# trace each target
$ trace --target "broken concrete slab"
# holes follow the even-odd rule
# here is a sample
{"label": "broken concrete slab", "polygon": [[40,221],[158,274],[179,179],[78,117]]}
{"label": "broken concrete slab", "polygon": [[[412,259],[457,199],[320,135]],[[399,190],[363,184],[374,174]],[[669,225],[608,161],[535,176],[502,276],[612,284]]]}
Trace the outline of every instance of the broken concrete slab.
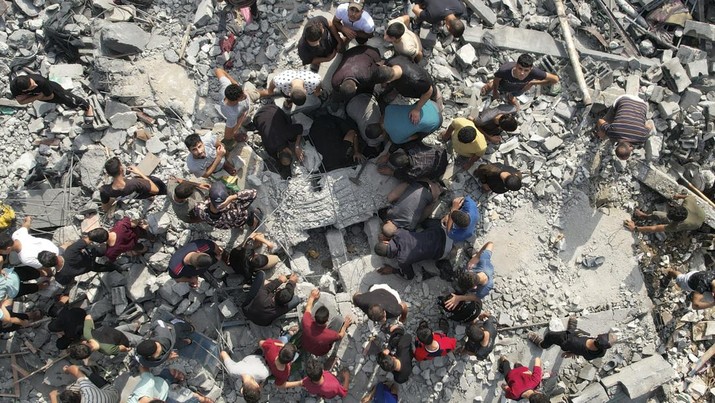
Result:
{"label": "broken concrete slab", "polygon": [[150,34],[146,32],[136,24],[127,22],[108,23],[101,29],[101,42],[104,48],[116,54],[123,55],[130,55],[142,52],[150,40]]}
{"label": "broken concrete slab", "polygon": [[186,70],[180,65],[167,62],[160,54],[151,58],[142,60],[135,64],[139,67],[146,73],[148,85],[155,95],[157,104],[162,108],[170,109],[181,116],[194,112],[198,94],[197,87],[193,79],[189,77]]}
{"label": "broken concrete slab", "polygon": [[589,385],[576,396],[571,399],[571,403],[580,403],[601,402],[605,402],[609,400],[609,397],[604,387],[600,383],[596,382]]}
{"label": "broken concrete slab", "polygon": [[677,378],[677,373],[670,363],[669,363],[659,355],[653,355],[621,369],[619,373],[603,378],[601,382],[605,388],[609,391],[609,395],[613,395],[615,387],[620,385],[631,399],[639,399],[648,397],[655,389]]}
{"label": "broken concrete slab", "polygon": [[691,85],[691,81],[683,66],[677,58],[673,58],[666,62],[661,66],[667,82],[670,89],[678,93],[684,91],[687,87]]}
{"label": "broken concrete slab", "polygon": [[687,20],[684,27],[683,31],[683,35],[689,36],[700,39],[704,39],[713,42],[715,41],[715,25],[693,20]]}
{"label": "broken concrete slab", "polygon": [[490,27],[494,26],[497,21],[497,17],[493,10],[482,0],[465,0],[465,4],[475,12],[475,13],[484,24]]}
{"label": "broken concrete slab", "polygon": [[103,148],[98,146],[88,146],[88,150],[83,154],[80,160],[79,164],[80,180],[83,187],[95,190],[97,188],[103,178],[104,172],[104,164],[108,158]]}
{"label": "broken concrete slab", "polygon": [[144,156],[141,162],[136,166],[143,174],[147,175],[151,175],[161,162],[161,159],[154,154],[150,152]]}
{"label": "broken concrete slab", "polygon": [[73,218],[70,209],[72,199],[78,197],[82,192],[80,187],[73,187],[68,189],[56,188],[58,189],[27,190],[21,193],[22,197],[18,197],[8,203],[12,206],[18,216],[32,216],[33,219],[31,228],[36,229],[59,227],[63,227],[71,224]]}

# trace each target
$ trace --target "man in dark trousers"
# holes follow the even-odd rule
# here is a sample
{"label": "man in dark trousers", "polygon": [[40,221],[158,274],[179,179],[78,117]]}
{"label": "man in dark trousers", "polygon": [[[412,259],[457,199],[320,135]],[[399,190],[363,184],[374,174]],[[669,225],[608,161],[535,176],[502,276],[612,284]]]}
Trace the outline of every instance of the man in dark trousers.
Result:
{"label": "man in dark trousers", "polygon": [[384,275],[394,273],[399,274],[409,280],[413,279],[415,275],[412,265],[420,261],[444,259],[451,250],[452,242],[447,236],[444,229],[438,224],[431,226],[420,232],[414,232],[399,228],[386,232],[381,233],[379,242],[375,245],[374,250],[376,255],[396,259],[398,263],[397,268],[384,264],[377,272]]}
{"label": "man in dark trousers", "polygon": [[577,328],[577,318],[572,316],[568,321],[567,330],[563,331],[553,331],[547,330],[543,338],[534,332],[530,332],[528,336],[529,340],[543,349],[547,349],[554,345],[559,346],[567,357],[581,356],[588,361],[605,356],[606,352],[616,340],[614,335],[610,333],[604,333],[594,337],[586,336],[579,336],[576,334]]}
{"label": "man in dark trousers", "polygon": [[281,275],[277,278],[270,281],[265,281],[265,271],[259,271],[255,276],[247,297],[243,304],[242,309],[246,318],[259,326],[270,326],[273,321],[298,306],[301,300],[294,294],[295,286],[298,280],[297,274],[292,274],[288,277]]}
{"label": "man in dark trousers", "polygon": [[346,102],[358,93],[372,93],[376,84],[386,82],[392,74],[391,68],[387,66],[380,66],[382,59],[379,50],[373,47],[364,45],[360,45],[349,49],[344,52],[343,57],[332,77],[331,82],[333,89],[338,92],[338,97]]}
{"label": "man in dark trousers", "polygon": [[[403,181],[432,180],[435,181],[440,179],[445,172],[448,164],[448,154],[446,150],[431,147],[424,144],[420,141],[412,141],[400,147],[394,145],[389,149],[390,153],[384,156],[379,162],[378,172],[384,175],[391,175]],[[385,158],[389,163],[389,165],[383,165]]]}
{"label": "man in dark trousers", "polygon": [[136,348],[136,359],[139,364],[144,367],[149,368],[157,367],[167,361],[177,358],[178,354],[175,350],[192,343],[190,336],[193,331],[193,326],[185,321],[179,319],[175,319],[170,322],[166,322],[159,320],[155,322],[147,338],[138,344]]}
{"label": "man in dark trousers", "polygon": [[637,97],[626,94],[616,99],[613,106],[605,116],[597,121],[597,136],[602,139],[607,137],[617,144],[615,152],[617,157],[622,160],[628,159],[635,147],[643,144],[647,139],[654,128],[651,122],[646,122],[646,114],[648,110],[648,106],[644,101]]}
{"label": "man in dark trousers", "polygon": [[377,355],[377,363],[384,371],[392,372],[395,383],[402,384],[407,382],[412,372],[412,336],[406,332],[402,326],[394,325],[390,329],[390,337],[386,348]]}
{"label": "man in dark trousers", "polygon": [[18,103],[23,105],[38,101],[50,103],[60,104],[72,109],[82,109],[85,113],[85,124],[91,124],[94,116],[92,107],[87,100],[74,95],[70,91],[66,90],[59,84],[39,75],[32,74],[15,77],[11,82],[10,87],[12,95]]}
{"label": "man in dark trousers", "polygon": [[323,115],[316,118],[311,127],[308,138],[322,157],[321,171],[329,172],[336,169],[354,165],[356,163],[366,161],[361,151],[365,148],[365,144],[362,139],[357,130],[357,126],[351,121],[330,115]]}
{"label": "man in dark trousers", "polygon": [[480,182],[484,191],[490,191],[498,194],[502,194],[508,191],[517,191],[522,187],[521,178],[522,174],[518,169],[501,163],[488,163],[480,165],[475,171],[474,175]]}
{"label": "man in dark trousers", "polygon": [[516,98],[527,91],[535,85],[549,85],[558,83],[559,79],[556,75],[546,72],[538,68],[534,67],[534,58],[528,54],[521,54],[516,62],[509,62],[502,65],[494,75],[494,78],[482,88],[481,93],[484,95],[491,91],[494,99],[498,99],[500,94],[505,95],[508,101],[518,109],[520,106]]}
{"label": "man in dark trousers", "polygon": [[304,160],[301,144],[303,129],[302,125],[293,123],[289,115],[279,107],[273,104],[261,106],[254,116],[253,121],[262,140],[263,146],[269,156],[277,160],[282,167],[289,167],[293,161],[294,157],[300,161]]}
{"label": "man in dark trousers", "polygon": [[418,0],[412,10],[416,17],[416,24],[412,26],[414,31],[420,26],[421,22],[425,21],[433,25],[437,25],[444,21],[449,33],[458,38],[463,35],[465,28],[464,24],[459,18],[466,13],[466,8],[461,0]]}

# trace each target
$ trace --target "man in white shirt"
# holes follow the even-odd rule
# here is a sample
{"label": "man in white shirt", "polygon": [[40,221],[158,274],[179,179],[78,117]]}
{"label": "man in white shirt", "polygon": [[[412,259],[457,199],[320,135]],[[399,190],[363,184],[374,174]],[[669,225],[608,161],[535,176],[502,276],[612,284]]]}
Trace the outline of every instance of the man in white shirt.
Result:
{"label": "man in white shirt", "polygon": [[249,403],[259,402],[261,397],[261,383],[270,376],[270,371],[263,358],[258,355],[249,355],[238,362],[233,361],[226,351],[221,351],[220,356],[223,361],[227,371],[234,377],[241,377],[242,383],[241,392],[245,401]]}
{"label": "man in white shirt", "polygon": [[[42,264],[36,259],[41,251],[49,251],[59,255],[59,248],[51,241],[46,239],[35,237],[29,234],[29,228],[31,227],[32,219],[30,216],[26,216],[21,227],[12,234],[13,244],[8,253],[12,251],[16,252],[22,264],[36,269],[42,268]],[[49,273],[43,273],[47,277]]]}
{"label": "man in white shirt", "polygon": [[360,44],[364,44],[373,36],[374,28],[374,22],[371,16],[367,12],[363,10],[364,0],[352,0],[348,3],[342,4],[337,8],[333,22],[338,31],[346,37],[348,41],[343,41],[344,48],[347,48],[348,43],[354,39]]}
{"label": "man in white shirt", "polygon": [[423,56],[421,41],[415,33],[408,29],[406,25],[410,20],[408,15],[404,15],[396,18],[388,22],[388,25],[384,35],[384,40],[389,43],[392,43],[397,54],[406,56],[416,63],[420,62]]}

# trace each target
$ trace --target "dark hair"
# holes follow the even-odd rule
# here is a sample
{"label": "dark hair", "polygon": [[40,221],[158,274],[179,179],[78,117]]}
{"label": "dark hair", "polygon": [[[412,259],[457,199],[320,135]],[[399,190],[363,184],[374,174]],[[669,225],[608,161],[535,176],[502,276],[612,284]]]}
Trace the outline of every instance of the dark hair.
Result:
{"label": "dark hair", "polygon": [[193,183],[187,181],[183,181],[177,185],[174,191],[174,196],[179,199],[187,199],[192,196],[193,193],[197,186]]}
{"label": "dark hair", "polygon": [[340,84],[339,89],[339,96],[341,96],[343,100],[346,100],[353,97],[357,91],[357,84],[354,80],[346,79]]}
{"label": "dark hair", "polygon": [[617,157],[622,160],[627,160],[630,156],[632,151],[631,148],[628,143],[624,142],[619,142],[616,148],[615,152]]}
{"label": "dark hair", "polygon": [[13,79],[10,85],[11,92],[14,94],[19,94],[23,92],[29,88],[30,84],[30,77],[26,75],[18,76]]}
{"label": "dark hair", "polygon": [[405,28],[404,24],[400,23],[394,23],[389,25],[386,31],[387,35],[396,39],[400,39],[405,32]]}
{"label": "dark hair", "polygon": [[416,336],[419,341],[426,345],[433,343],[433,333],[426,321],[422,321],[419,325],[416,331]]}
{"label": "dark hair", "polygon": [[286,343],[279,352],[278,359],[282,364],[290,364],[294,359],[297,352],[297,347],[292,343]]}
{"label": "dark hair", "polygon": [[466,332],[466,336],[467,335],[470,341],[475,341],[473,342],[479,343],[483,340],[484,336],[484,331],[480,325],[476,324],[472,324],[467,328]]}
{"label": "dark hair", "polygon": [[479,285],[477,274],[475,273],[467,271],[460,271],[457,276],[457,285],[461,290],[465,292],[471,290]]}
{"label": "dark hair", "polygon": [[455,18],[450,21],[447,24],[449,32],[455,37],[458,38],[462,36],[465,30],[465,26],[463,22],[459,18]]}
{"label": "dark hair", "polygon": [[548,403],[551,401],[550,400],[545,394],[540,392],[536,392],[529,397],[529,403]]}
{"label": "dark hair", "polygon": [[258,254],[251,256],[249,259],[249,266],[252,268],[261,268],[267,265],[269,260],[267,256],[262,254]]}
{"label": "dark hair", "polygon": [[136,353],[141,356],[145,357],[150,357],[157,352],[157,348],[155,340],[148,339],[150,340],[145,340],[139,343],[136,347]]}
{"label": "dark hair", "polygon": [[305,89],[299,88],[297,89],[292,89],[291,91],[290,98],[293,103],[298,106],[304,105],[306,101],[307,97],[307,94]]}
{"label": "dark hair", "polygon": [[515,131],[518,127],[518,122],[516,118],[513,114],[506,114],[501,116],[498,123],[499,127],[504,131],[511,132]]}
{"label": "dark hair", "polygon": [[524,53],[520,55],[517,60],[517,64],[523,67],[533,67],[534,62],[534,58],[529,54]]}
{"label": "dark hair", "polygon": [[74,390],[66,389],[68,390],[64,390],[59,396],[59,399],[61,403],[81,403],[81,395],[79,391],[80,390]]}
{"label": "dark hair", "polygon": [[391,80],[394,76],[394,72],[391,66],[381,65],[374,71],[372,79],[378,83],[385,83]]}
{"label": "dark hair", "polygon": [[73,344],[68,347],[68,352],[71,358],[78,360],[82,360],[90,356],[92,351],[90,347],[86,345],[81,343],[76,343],[78,344]]}
{"label": "dark hair", "polygon": [[387,354],[383,351],[381,351],[377,356],[377,362],[380,367],[381,368],[386,371],[389,372],[393,371],[395,369],[395,365],[391,355]]}
{"label": "dark hair", "polygon": [[242,395],[246,403],[258,403],[261,398],[261,388],[259,384],[253,385],[254,384],[249,385],[244,383],[242,387]]}
{"label": "dark hair", "polygon": [[113,157],[106,161],[106,162],[104,166],[105,172],[112,177],[117,177],[120,173],[121,162],[120,161],[117,157]]}
{"label": "dark hair", "polygon": [[685,220],[688,216],[688,210],[684,207],[679,205],[669,206],[667,213],[667,218],[674,222],[681,222]]}
{"label": "dark hair", "polygon": [[14,244],[14,241],[9,233],[0,233],[0,249],[4,249],[10,247]]}
{"label": "dark hair", "polygon": [[205,269],[211,266],[214,262],[213,258],[209,255],[205,253],[201,253],[197,255],[195,255],[194,261],[192,265],[197,268],[200,269]]}
{"label": "dark hair", "polygon": [[321,325],[325,325],[327,322],[329,318],[329,311],[325,306],[321,306],[315,311],[314,318],[315,318],[315,322]]}
{"label": "dark hair", "polygon": [[278,155],[278,159],[281,165],[284,166],[288,166],[292,163],[293,157],[293,155],[288,151],[282,150],[284,151],[279,152]]}
{"label": "dark hair", "polygon": [[311,381],[316,382],[320,381],[323,375],[323,366],[316,356],[309,354],[306,360],[305,365],[305,371],[307,376]]}
{"label": "dark hair", "polygon": [[243,89],[241,85],[232,83],[232,84],[228,85],[225,90],[224,93],[225,98],[229,100],[230,101],[237,101],[243,93]]}
{"label": "dark hair", "polygon": [[376,139],[380,137],[383,133],[384,132],[382,126],[378,123],[371,123],[373,124],[368,124],[365,129],[365,136],[369,139]]}
{"label": "dark hair", "polygon": [[513,191],[517,191],[521,188],[522,184],[521,178],[519,175],[515,174],[510,174],[512,175],[508,176],[504,183],[505,183],[505,187],[509,190]]}
{"label": "dark hair", "polygon": [[106,229],[102,228],[95,228],[87,233],[87,237],[93,242],[102,243],[107,242],[109,233]]}
{"label": "dark hair", "polygon": [[402,168],[410,166],[410,160],[408,155],[404,152],[394,152],[389,157],[389,163],[393,166],[397,168]]}
{"label": "dark hair", "polygon": [[320,40],[323,34],[322,25],[319,19],[310,19],[306,25],[304,32],[305,39],[310,42],[314,42]]}
{"label": "dark hair", "polygon": [[384,314],[385,316],[385,311],[380,305],[374,304],[368,308],[367,317],[371,320],[377,322],[382,321]]}
{"label": "dark hair", "polygon": [[388,257],[388,244],[384,242],[378,242],[374,247],[374,251],[376,255],[384,257]]}
{"label": "dark hair", "polygon": [[471,221],[469,214],[463,211],[459,210],[455,210],[450,213],[450,216],[453,222],[453,224],[460,228],[465,228],[469,226]]}
{"label": "dark hair", "polygon": [[477,132],[476,128],[472,126],[465,126],[459,130],[458,134],[458,138],[459,142],[466,144],[473,142],[476,138]]}
{"label": "dark hair", "polygon": [[201,138],[198,134],[194,133],[189,135],[184,139],[184,143],[188,149],[190,149],[202,142]]}
{"label": "dark hair", "polygon": [[294,295],[294,292],[293,287],[285,287],[277,292],[275,300],[277,305],[281,306],[285,306],[290,302]]}
{"label": "dark hair", "polygon": [[43,251],[38,254],[38,260],[43,267],[54,267],[58,265],[58,259],[57,255],[53,252],[49,251]]}

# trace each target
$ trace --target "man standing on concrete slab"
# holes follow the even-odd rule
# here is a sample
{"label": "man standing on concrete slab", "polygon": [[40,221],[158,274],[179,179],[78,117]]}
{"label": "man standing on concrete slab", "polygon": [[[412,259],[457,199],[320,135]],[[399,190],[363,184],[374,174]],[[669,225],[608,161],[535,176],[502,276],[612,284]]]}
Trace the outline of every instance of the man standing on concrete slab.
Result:
{"label": "man standing on concrete slab", "polygon": [[225,158],[226,150],[224,146],[213,132],[209,132],[203,136],[196,134],[191,134],[184,139],[184,143],[189,151],[186,163],[188,171],[197,177],[208,178],[222,170],[223,170],[229,175],[236,175],[236,170],[230,162]]}
{"label": "man standing on concrete slab", "polygon": [[518,127],[518,122],[516,118],[517,108],[511,104],[505,104],[485,110],[475,119],[469,116],[469,119],[474,121],[476,127],[484,136],[488,143],[497,144],[502,143],[502,136],[504,132],[514,132]]}
{"label": "man standing on concrete slab", "polygon": [[240,228],[247,224],[253,229],[257,227],[260,221],[260,209],[249,209],[251,204],[255,199],[258,192],[254,189],[247,189],[231,195],[229,195],[225,185],[221,181],[212,183],[208,198],[203,202],[195,207],[194,214],[204,222],[218,229],[225,229]]}
{"label": "man standing on concrete slab", "polygon": [[[428,323],[429,322],[422,320],[418,326],[416,333],[414,356],[417,362],[434,359],[436,357],[445,356],[451,352],[456,348],[457,340],[454,338],[446,336],[446,334],[441,332],[433,332]],[[448,328],[448,325],[444,327]]]}
{"label": "man standing on concrete slab", "polygon": [[384,217],[385,223],[382,229],[383,234],[396,232],[397,228],[403,228],[409,231],[414,231],[420,223],[429,217],[429,215],[439,202],[439,196],[442,191],[441,186],[434,182],[430,181],[417,181],[410,183],[404,182],[397,186],[388,196],[388,200],[392,205],[384,210]]}
{"label": "man standing on concrete slab", "polygon": [[303,161],[303,151],[301,146],[303,129],[302,125],[293,123],[289,115],[279,107],[275,105],[265,105],[260,108],[254,116],[253,121],[262,140],[263,146],[270,157],[274,158],[280,163],[281,167],[289,168],[295,156],[298,161]]}
{"label": "man standing on concrete slab", "polygon": [[347,101],[357,94],[361,93],[372,94],[376,84],[386,82],[392,74],[391,69],[387,66],[378,65],[382,60],[379,50],[373,47],[364,45],[359,45],[345,51],[341,60],[331,79],[331,84],[338,97],[345,101]]}
{"label": "man standing on concrete slab", "polygon": [[466,170],[472,167],[473,164],[486,153],[487,145],[484,135],[479,131],[471,120],[459,117],[461,118],[455,118],[447,129],[440,137],[442,142],[448,142],[451,138],[452,147],[457,155],[455,162],[455,166],[460,166]]}
{"label": "man standing on concrete slab", "polygon": [[291,365],[297,353],[297,347],[292,343],[283,342],[277,339],[268,339],[259,341],[259,346],[262,350],[266,363],[274,377],[276,386],[280,387],[284,387],[290,376],[291,372]]}
{"label": "man standing on concrete slab", "polygon": [[355,165],[356,163],[365,162],[366,158],[360,151],[366,147],[364,143],[357,131],[357,127],[352,121],[344,119],[331,115],[316,116],[316,118],[311,126],[308,138],[322,158],[321,171],[329,172],[336,169]]}
{"label": "man standing on concrete slab", "polygon": [[180,178],[172,177],[168,183],[168,194],[175,215],[182,221],[188,223],[196,223],[202,221],[194,215],[194,208],[205,199],[205,194],[202,192],[210,190],[210,185],[205,183],[202,184],[185,180]]}
{"label": "man standing on concrete slab", "polygon": [[307,390],[310,394],[326,399],[332,399],[338,397],[345,398],[349,389],[350,374],[348,368],[340,371],[341,381],[333,374],[323,369],[323,364],[314,355],[309,355],[305,361],[305,371],[307,376],[300,381],[286,382],[286,388],[300,387],[301,386]]}
{"label": "man standing on concrete slab", "polygon": [[198,287],[198,276],[202,275],[213,265],[217,262],[223,251],[215,242],[207,239],[199,239],[188,242],[173,254],[169,262],[168,269],[169,276],[179,282],[188,282],[190,286],[194,288]]}
{"label": "man standing on concrete slab", "polygon": [[581,356],[588,361],[603,357],[608,349],[615,343],[615,336],[609,332],[601,334],[595,337],[578,336],[576,333],[577,325],[577,318],[573,316],[568,319],[567,331],[553,331],[547,330],[543,338],[535,332],[530,332],[528,336],[529,340],[538,346],[543,349],[547,349],[554,345],[559,346],[564,353],[565,357]]}
{"label": "man standing on concrete slab", "polygon": [[[42,265],[38,259],[39,252],[47,251],[59,254],[59,248],[51,241],[46,239],[33,236],[29,234],[29,230],[32,224],[32,216],[26,216],[21,227],[14,232],[11,237],[13,241],[11,247],[4,250],[0,250],[0,255],[7,255],[10,251],[14,251],[18,256],[22,265],[30,267],[34,269],[42,269]],[[39,270],[45,277],[49,277],[54,274],[50,270]],[[0,241],[0,247],[7,242]]]}
{"label": "man standing on concrete slab", "polygon": [[490,90],[494,99],[499,99],[500,94],[507,96],[507,101],[519,109],[520,105],[516,98],[524,93],[536,85],[551,85],[559,82],[558,76],[544,71],[538,68],[534,67],[534,58],[529,54],[521,54],[516,62],[509,62],[502,65],[493,76],[495,77],[481,89],[481,94],[486,95]]}
{"label": "man standing on concrete slab", "polygon": [[422,139],[439,128],[442,123],[442,115],[437,104],[433,100],[428,100],[420,110],[418,123],[412,123],[412,112],[416,105],[403,105],[391,104],[386,107],[383,118],[383,128],[392,142],[397,145],[401,145],[413,141]]}
{"label": "man standing on concrete slab", "polygon": [[626,94],[617,98],[613,105],[604,117],[598,120],[597,125],[597,136],[602,139],[607,137],[617,144],[615,152],[617,157],[622,160],[627,160],[635,147],[644,144],[647,139],[652,133],[654,129],[652,122],[646,122],[646,114],[648,110],[648,106],[646,102],[635,96]]}
{"label": "man standing on concrete slab", "polygon": [[335,58],[338,48],[343,49],[342,40],[334,24],[322,16],[317,16],[312,18],[307,22],[297,46],[299,57],[304,65],[310,64],[311,71],[318,73],[320,63],[329,62]]}
{"label": "man standing on concrete slab", "polygon": [[399,55],[403,55],[413,62],[418,63],[422,60],[423,55],[422,46],[420,39],[415,33],[408,29],[407,25],[410,21],[409,15],[403,15],[389,21],[383,38],[387,42],[393,44],[395,52]]}
{"label": "man standing on concrete slab", "polygon": [[399,318],[400,322],[405,323],[408,311],[408,305],[402,301],[397,291],[386,284],[373,284],[367,293],[355,293],[352,298],[353,304],[362,310],[370,320],[385,326],[388,319],[395,319]]}
{"label": "man standing on concrete slab", "polygon": [[375,26],[372,18],[368,12],[363,9],[364,5],[364,0],[351,0],[350,2],[339,5],[336,9],[334,18],[332,22],[338,31],[344,35],[346,39],[342,44],[344,50],[351,40],[355,39],[358,44],[363,45],[373,36]]}
{"label": "man standing on concrete slab", "polygon": [[505,393],[505,397],[517,401],[524,399],[528,399],[530,403],[549,403],[550,399],[545,394],[536,391],[541,381],[542,377],[541,359],[537,356],[535,359],[533,372],[526,367],[518,363],[515,364],[513,370],[507,358],[503,356],[499,358],[498,367],[499,372],[504,375],[506,383],[501,386]]}
{"label": "man standing on concrete slab", "polygon": [[459,289],[456,293],[452,293],[451,298],[447,299],[444,304],[445,309],[451,311],[455,310],[460,302],[481,301],[487,296],[494,286],[494,267],[491,261],[493,245],[493,242],[486,242],[478,253],[474,254],[468,262],[466,269],[458,274],[457,279],[457,285]]}
{"label": "man standing on concrete slab", "polygon": [[128,196],[134,194],[134,199],[147,199],[159,195],[166,195],[167,189],[166,185],[158,178],[154,176],[145,176],[136,166],[131,166],[127,169],[139,177],[126,179],[124,166],[116,156],[107,160],[104,166],[105,171],[112,179],[112,184],[102,185],[99,189],[99,195],[103,211],[108,212],[112,205],[112,201],[117,198]]}
{"label": "man standing on concrete slab", "polygon": [[[444,174],[448,165],[448,156],[446,150],[428,146],[419,141],[414,141],[408,143],[401,147],[394,146],[390,147],[390,154],[383,157],[378,161],[379,165],[378,172],[384,175],[390,175],[407,182],[423,180],[439,181]],[[390,166],[381,164],[388,161]]]}
{"label": "man standing on concrete slab", "polygon": [[668,233],[673,232],[692,231],[700,228],[706,220],[707,215],[703,209],[698,205],[696,196],[690,195],[675,194],[672,199],[684,199],[682,205],[673,204],[669,206],[667,212],[655,211],[650,213],[646,213],[638,209],[634,210],[634,218],[642,219],[657,218],[658,220],[667,222],[667,224],[659,224],[647,226],[637,226],[633,220],[625,220],[624,225],[629,231],[636,232],[649,233],[664,232]]}
{"label": "man standing on concrete slab", "polygon": [[444,216],[441,222],[447,233],[447,237],[454,242],[461,242],[473,237],[476,231],[476,226],[480,218],[478,207],[476,203],[471,196],[453,198],[450,213]]}
{"label": "man standing on concrete slab", "polygon": [[412,372],[412,360],[413,356],[412,349],[412,336],[406,332],[402,326],[394,325],[390,329],[390,336],[386,348],[377,354],[377,364],[384,370],[393,374],[394,381],[398,384],[402,384],[407,382]]}
{"label": "man standing on concrete slab", "polygon": [[256,274],[248,294],[243,304],[242,309],[246,318],[257,325],[262,326],[270,326],[274,321],[288,312],[296,308],[300,304],[301,300],[294,292],[298,279],[298,275],[294,273],[287,277],[281,274],[275,279],[268,281],[265,280],[265,271],[259,271]]}
{"label": "man standing on concrete slab", "polygon": [[260,355],[253,354],[245,357],[240,361],[237,362],[232,360],[226,351],[221,351],[220,357],[224,364],[228,373],[232,376],[241,378],[242,383],[241,392],[242,396],[247,403],[256,403],[260,402],[262,390],[260,385],[271,375],[269,369],[264,360]]}
{"label": "man standing on concrete slab", "polygon": [[308,95],[312,95],[319,96],[321,89],[321,84],[322,78],[317,73],[305,70],[286,70],[274,76],[267,89],[259,90],[260,98],[272,96],[277,88],[285,98],[283,108],[289,111],[293,104],[300,106],[304,105]]}
{"label": "man standing on concrete slab", "polygon": [[346,106],[346,114],[357,124],[361,138],[365,142],[366,146],[362,151],[363,155],[368,158],[373,158],[379,155],[383,151],[385,136],[381,124],[382,115],[376,98],[371,94],[359,94],[350,99]]}
{"label": "man standing on concrete slab", "polygon": [[60,104],[72,109],[80,109],[84,110],[85,114],[84,120],[86,124],[92,124],[94,116],[93,109],[88,100],[76,96],[69,91],[64,89],[61,85],[39,75],[32,74],[15,77],[10,84],[10,88],[12,95],[19,104],[23,105],[38,101],[50,103]]}
{"label": "man standing on concrete slab", "polygon": [[458,38],[463,35],[465,28],[464,24],[459,17],[463,16],[466,12],[466,8],[461,0],[418,0],[412,9],[416,17],[415,23],[412,27],[413,31],[418,29],[424,20],[434,26],[439,25],[443,20],[449,33]]}
{"label": "man standing on concrete slab", "polygon": [[329,311],[327,307],[323,306],[318,307],[313,314],[313,308],[314,302],[320,298],[320,291],[316,288],[311,291],[306,305],[301,324],[302,331],[301,342],[302,348],[308,352],[317,356],[322,356],[329,353],[334,343],[338,342],[344,338],[348,327],[352,324],[352,318],[348,315],[342,321],[340,317],[335,317],[328,325],[329,315]]}
{"label": "man standing on concrete slab", "polygon": [[691,301],[691,307],[696,310],[706,309],[715,306],[715,271],[711,270],[707,271],[692,271],[684,274],[669,268],[666,272],[667,276],[675,279],[678,286],[684,291],[690,293],[687,299]]}
{"label": "man standing on concrete slab", "polygon": [[483,190],[487,192],[491,191],[497,194],[502,194],[511,191],[519,191],[522,185],[521,180],[522,175],[520,171],[515,168],[501,163],[488,163],[480,165],[475,171],[474,176],[480,181]]}
{"label": "man standing on concrete slab", "polygon": [[226,120],[226,126],[222,142],[228,151],[232,150],[235,146],[237,142],[244,142],[247,138],[247,134],[242,128],[247,119],[250,112],[252,102],[256,102],[260,96],[257,90],[251,85],[241,85],[223,69],[217,67],[215,74],[219,80],[220,86],[219,93],[224,97],[219,110]]}

